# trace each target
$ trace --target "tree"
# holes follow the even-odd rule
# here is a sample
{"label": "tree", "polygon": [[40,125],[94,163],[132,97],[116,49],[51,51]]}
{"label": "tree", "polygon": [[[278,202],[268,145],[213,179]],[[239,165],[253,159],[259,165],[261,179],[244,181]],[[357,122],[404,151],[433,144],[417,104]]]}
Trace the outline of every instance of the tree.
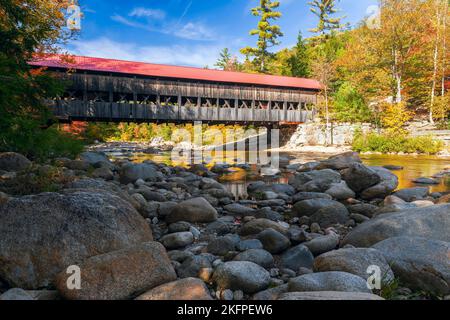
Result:
{"label": "tree", "polygon": [[220,53],[219,59],[217,61],[215,65],[215,66],[220,68],[225,71],[235,71],[239,70],[239,64],[236,57],[231,54],[228,48],[224,48]]}
{"label": "tree", "polygon": [[75,146],[69,141],[64,142],[65,135],[61,134],[54,129],[42,130],[47,124],[50,117],[49,110],[42,102],[42,98],[54,96],[61,93],[63,88],[59,81],[40,70],[33,69],[27,64],[37,54],[44,52],[53,52],[57,50],[57,44],[71,36],[69,31],[64,31],[63,27],[66,23],[64,12],[70,1],[56,0],[2,0],[0,11],[0,73],[0,151],[14,151],[21,152],[31,157],[42,158],[59,152],[72,155],[77,150],[64,150],[64,146]]}
{"label": "tree", "polygon": [[297,39],[297,43],[294,49],[294,54],[289,58],[287,62],[290,68],[291,76],[298,77],[309,77],[310,73],[310,61],[308,56],[307,47],[300,31]]}
{"label": "tree", "polygon": [[291,49],[285,48],[275,53],[273,57],[267,65],[267,71],[269,74],[285,76],[292,76],[292,70],[290,64],[290,60],[291,60],[293,56],[293,52]]}
{"label": "tree", "polygon": [[380,28],[374,29],[364,23],[351,33],[351,37],[344,54],[338,63],[343,75],[364,94],[366,101],[375,102],[389,98],[394,102],[399,103],[404,101],[412,105],[420,105],[426,102],[429,90],[431,66],[430,51],[430,21],[429,8],[430,0],[425,1],[419,0],[382,0],[381,4],[380,17],[382,22]]}
{"label": "tree", "polygon": [[340,86],[334,97],[334,111],[336,119],[342,122],[349,122],[353,123],[358,122],[367,122],[371,120],[371,113],[363,97],[357,90],[357,89],[347,82],[346,82]]}
{"label": "tree", "polygon": [[[440,68],[439,65],[442,64],[442,73],[445,77],[446,63],[446,29],[448,10],[448,0],[436,0],[431,2],[432,9],[434,9],[435,17],[434,22],[433,29],[435,36],[433,47],[433,70],[431,82],[430,107],[429,108],[429,120],[432,124],[434,121],[434,116],[433,116],[437,85],[438,78],[438,73]],[[442,55],[440,52],[442,49]],[[442,77],[441,80],[442,83]]]}
{"label": "tree", "polygon": [[319,35],[317,38],[321,41],[326,38],[328,33],[341,29],[344,26],[340,23],[343,17],[339,17],[335,18],[331,16],[339,11],[335,8],[335,0],[314,0],[308,3],[311,6],[310,11],[320,19],[316,28],[309,30],[314,33]]}
{"label": "tree", "polygon": [[321,53],[323,54],[319,54],[312,64],[312,71],[313,77],[319,81],[322,85],[322,92],[324,100],[323,105],[325,113],[326,124],[325,135],[325,139],[327,145],[328,143],[328,136],[330,121],[330,109],[329,96],[330,88],[332,80],[335,75],[335,67],[334,63],[327,58],[325,54]]}
{"label": "tree", "polygon": [[397,135],[403,135],[407,133],[404,129],[405,124],[412,118],[413,114],[412,112],[408,110],[405,102],[401,102],[399,103],[383,103],[381,106],[382,113],[381,114],[381,122],[383,126],[386,130],[388,134]]}
{"label": "tree", "polygon": [[433,116],[434,120],[438,120],[441,124],[445,122],[445,119],[449,119],[448,118],[450,111],[450,93],[448,93],[441,96],[437,96],[435,100],[435,104]]}
{"label": "tree", "polygon": [[256,47],[246,47],[241,49],[241,53],[248,57],[254,57],[253,63],[258,67],[259,72],[267,72],[267,61],[274,55],[269,50],[270,48],[279,44],[278,38],[284,35],[283,34],[279,26],[271,24],[271,20],[278,20],[281,16],[281,12],[274,10],[280,6],[280,1],[264,0],[260,0],[260,4],[258,7],[252,8],[252,15],[260,17],[257,28],[250,31],[251,36],[257,35],[258,39]]}

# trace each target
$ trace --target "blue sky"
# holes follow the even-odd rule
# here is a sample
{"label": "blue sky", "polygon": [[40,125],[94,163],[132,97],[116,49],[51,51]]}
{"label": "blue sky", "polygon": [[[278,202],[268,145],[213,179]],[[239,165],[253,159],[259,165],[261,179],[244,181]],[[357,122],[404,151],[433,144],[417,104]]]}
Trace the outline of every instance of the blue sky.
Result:
{"label": "blue sky", "polygon": [[[203,67],[207,65],[212,67],[221,49],[227,47],[240,58],[239,49],[247,45],[254,45],[256,38],[248,35],[249,30],[255,27],[258,19],[250,14],[250,8],[257,4],[259,0],[93,0],[79,0],[83,15],[81,34],[76,40],[72,40],[67,46],[68,51],[74,54],[148,62]],[[284,34],[279,45],[275,50],[295,45],[297,35],[300,30],[305,37],[309,35],[308,29],[314,28],[318,19],[309,11],[308,0],[281,0],[280,10],[283,15],[278,22]],[[346,16],[345,21],[353,25],[365,17],[370,6],[377,4],[377,0],[339,0],[338,7],[341,11],[339,15]]]}

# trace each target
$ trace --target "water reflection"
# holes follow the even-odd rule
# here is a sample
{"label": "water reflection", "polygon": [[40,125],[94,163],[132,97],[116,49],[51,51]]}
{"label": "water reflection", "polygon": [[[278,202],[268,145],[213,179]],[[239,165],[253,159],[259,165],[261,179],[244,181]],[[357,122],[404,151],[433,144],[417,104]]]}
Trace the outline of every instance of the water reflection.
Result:
{"label": "water reflection", "polygon": [[[420,186],[412,181],[416,178],[421,177],[431,177],[444,170],[450,168],[450,158],[444,158],[433,156],[420,155],[416,156],[382,155],[362,155],[361,157],[364,163],[371,166],[395,165],[404,167],[404,170],[392,170],[399,177],[399,189]],[[441,184],[429,186],[432,192],[446,192],[450,191],[450,177],[448,175],[439,180]]]}
{"label": "water reflection", "polygon": [[[209,151],[207,154],[199,152],[187,154],[180,153],[179,157],[173,158],[173,152],[164,152],[151,154],[145,153],[123,153],[115,152],[109,153],[111,157],[116,159],[127,158],[137,162],[148,160],[169,165],[187,166],[193,163],[205,163],[209,168],[218,163],[225,163],[231,166],[246,163],[251,163],[266,164],[270,162],[270,153],[266,156],[260,157],[257,152],[230,151],[222,152],[213,152]],[[417,186],[422,186],[412,182],[415,178],[422,177],[431,177],[444,170],[450,168],[450,159],[433,156],[427,156],[423,155],[417,156],[383,155],[361,155],[364,164],[371,166],[378,166],[391,165],[402,166],[403,170],[398,170],[392,171],[399,177],[399,189]],[[229,168],[231,172],[218,178],[238,198],[245,198],[248,184],[257,180],[262,180],[268,183],[287,183],[289,177],[291,173],[284,172],[281,177],[271,178],[265,177],[261,177],[258,170],[259,166],[252,164],[249,171],[236,167]],[[280,154],[281,157],[290,157],[295,159],[294,162],[306,163],[305,162],[322,160],[328,158],[329,154],[309,152],[290,152]],[[432,192],[446,192],[450,191],[450,175],[440,179],[440,184],[429,186]],[[272,156],[279,156],[275,152]]]}

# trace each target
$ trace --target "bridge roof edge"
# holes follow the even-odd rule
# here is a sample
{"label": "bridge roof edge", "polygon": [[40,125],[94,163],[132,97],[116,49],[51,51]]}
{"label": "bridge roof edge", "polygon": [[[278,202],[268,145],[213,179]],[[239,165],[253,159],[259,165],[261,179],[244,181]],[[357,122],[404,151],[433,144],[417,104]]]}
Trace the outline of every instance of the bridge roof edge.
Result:
{"label": "bridge roof edge", "polygon": [[91,71],[117,73],[166,78],[176,78],[193,80],[258,85],[296,88],[314,90],[321,90],[321,85],[317,80],[311,79],[281,76],[256,74],[189,67],[158,64],[92,57],[80,56],[65,56],[54,54],[49,54],[34,58],[29,64],[35,66],[42,67],[72,69]]}

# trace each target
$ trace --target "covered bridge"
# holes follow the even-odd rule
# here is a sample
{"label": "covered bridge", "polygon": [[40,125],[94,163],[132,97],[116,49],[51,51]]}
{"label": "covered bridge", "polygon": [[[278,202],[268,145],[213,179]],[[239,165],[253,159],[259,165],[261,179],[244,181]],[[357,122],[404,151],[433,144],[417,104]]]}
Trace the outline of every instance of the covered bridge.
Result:
{"label": "covered bridge", "polygon": [[295,124],[305,122],[313,118],[317,95],[321,88],[317,80],[214,70],[89,57],[73,56],[64,59],[58,55],[49,55],[29,63],[36,67],[44,67],[69,83],[66,92],[63,96],[53,97],[46,100],[57,118],[62,121],[80,120],[85,121],[168,122],[178,123],[183,122],[202,121],[208,123],[248,123],[265,125],[285,123]]}

